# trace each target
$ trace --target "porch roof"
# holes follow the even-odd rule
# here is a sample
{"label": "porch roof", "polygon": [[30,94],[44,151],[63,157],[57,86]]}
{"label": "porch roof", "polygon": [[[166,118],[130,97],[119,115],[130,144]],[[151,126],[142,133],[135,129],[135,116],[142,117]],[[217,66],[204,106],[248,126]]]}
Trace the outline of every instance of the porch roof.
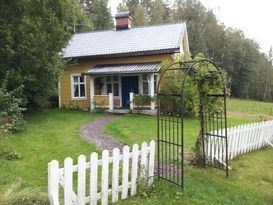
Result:
{"label": "porch roof", "polygon": [[84,73],[82,74],[89,75],[97,75],[106,74],[104,75],[111,74],[131,74],[138,73],[136,74],[145,73],[155,73],[159,72],[161,65],[161,63],[159,62],[155,62],[151,63],[146,63],[126,64],[118,64],[98,65],[94,66],[96,67],[91,68]]}

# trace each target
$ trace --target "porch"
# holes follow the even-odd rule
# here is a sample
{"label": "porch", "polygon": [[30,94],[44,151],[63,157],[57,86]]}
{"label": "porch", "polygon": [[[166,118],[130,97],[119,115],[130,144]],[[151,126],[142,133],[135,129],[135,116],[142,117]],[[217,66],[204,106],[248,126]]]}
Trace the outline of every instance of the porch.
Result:
{"label": "porch", "polygon": [[[112,113],[117,113],[140,112],[140,111],[149,113],[154,115],[156,108],[156,104],[155,100],[156,94],[156,86],[158,82],[159,78],[158,73],[160,69],[160,61],[155,63],[147,63],[129,64],[107,65],[99,65],[87,71],[84,75],[90,75],[90,110],[92,111],[101,108],[106,110]],[[150,102],[143,104],[140,106],[137,102],[139,98],[143,97],[144,95],[150,99]]]}

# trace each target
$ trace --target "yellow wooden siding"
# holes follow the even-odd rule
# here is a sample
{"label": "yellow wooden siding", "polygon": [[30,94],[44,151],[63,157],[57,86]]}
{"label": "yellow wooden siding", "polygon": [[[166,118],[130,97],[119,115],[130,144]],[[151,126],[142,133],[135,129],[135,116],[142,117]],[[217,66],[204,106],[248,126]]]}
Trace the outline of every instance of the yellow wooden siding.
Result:
{"label": "yellow wooden siding", "polygon": [[[90,76],[86,76],[86,99],[79,99],[75,100],[71,98],[71,75],[74,74],[80,74],[93,67],[99,64],[109,64],[132,63],[137,63],[154,62],[158,62],[164,60],[172,61],[172,58],[170,54],[162,54],[158,55],[142,56],[133,57],[129,57],[105,59],[81,59],[77,65],[73,65],[68,67],[64,72],[60,79],[61,103],[61,107],[72,108],[72,107],[77,108],[88,109],[90,106]],[[115,106],[119,106],[120,105],[120,101],[119,99],[115,99]],[[108,99],[107,102],[109,101]]]}

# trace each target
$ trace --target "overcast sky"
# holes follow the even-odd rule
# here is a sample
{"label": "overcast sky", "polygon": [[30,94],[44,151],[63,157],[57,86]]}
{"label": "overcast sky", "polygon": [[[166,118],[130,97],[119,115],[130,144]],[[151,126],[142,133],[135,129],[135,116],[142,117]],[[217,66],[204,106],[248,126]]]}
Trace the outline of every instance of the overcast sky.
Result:
{"label": "overcast sky", "polygon": [[[261,50],[267,54],[270,48],[273,44],[273,1],[271,0],[199,0],[208,8],[213,9],[214,12],[219,20],[229,27],[237,28],[241,29],[245,33],[246,37],[251,38],[257,41],[261,45]],[[111,9],[113,16],[116,12],[116,8],[119,2],[122,2],[122,0],[109,0],[109,5]]]}

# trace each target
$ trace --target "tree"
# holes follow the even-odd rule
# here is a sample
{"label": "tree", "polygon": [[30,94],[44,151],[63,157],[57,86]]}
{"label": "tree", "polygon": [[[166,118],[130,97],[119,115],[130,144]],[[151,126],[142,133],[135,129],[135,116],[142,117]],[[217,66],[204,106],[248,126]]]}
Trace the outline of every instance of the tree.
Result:
{"label": "tree", "polygon": [[167,8],[163,2],[162,0],[155,0],[153,3],[152,10],[151,8],[150,24],[159,24],[164,23],[168,21],[167,18],[168,20],[167,12]]}
{"label": "tree", "polygon": [[146,11],[142,5],[140,5],[136,8],[135,13],[135,18],[133,20],[133,25],[136,26],[146,25],[148,22],[147,15]]}
{"label": "tree", "polygon": [[32,107],[37,107],[45,105],[49,97],[57,93],[57,86],[58,78],[65,66],[60,54],[62,50],[66,45],[71,36],[74,21],[78,19],[73,14],[82,12],[82,10],[74,11],[81,7],[71,7],[80,1],[45,0],[43,1],[17,0],[19,1],[5,1],[1,3],[0,12],[0,83],[2,83],[8,70],[11,76],[7,83],[7,90],[13,90],[21,85],[24,85],[23,93],[25,100],[25,106]]}
{"label": "tree", "polygon": [[89,17],[91,21],[93,31],[94,30],[105,30],[113,28],[113,22],[111,14],[109,9],[107,8],[108,0],[93,0],[92,2],[92,6],[91,13],[89,13]]}

